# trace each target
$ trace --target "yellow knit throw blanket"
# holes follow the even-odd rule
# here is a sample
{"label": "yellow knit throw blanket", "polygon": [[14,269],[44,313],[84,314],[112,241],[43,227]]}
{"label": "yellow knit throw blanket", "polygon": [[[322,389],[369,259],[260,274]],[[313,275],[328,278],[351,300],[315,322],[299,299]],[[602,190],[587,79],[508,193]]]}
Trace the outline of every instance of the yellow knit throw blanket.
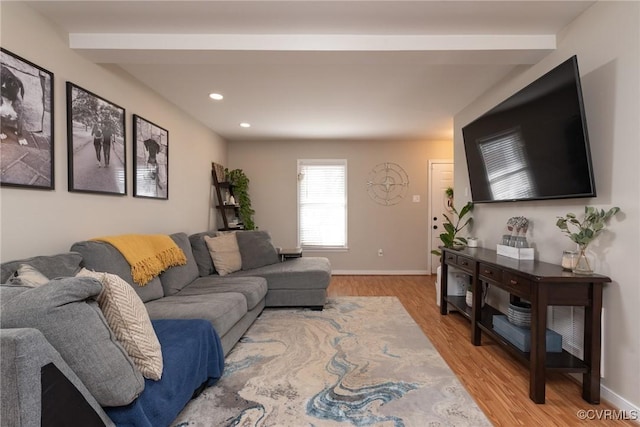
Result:
{"label": "yellow knit throw blanket", "polygon": [[184,265],[188,262],[184,253],[168,235],[157,234],[153,235],[131,234],[124,235],[100,237],[92,240],[103,241],[109,243],[119,250],[131,266],[131,270],[134,281],[140,286],[144,286],[156,276],[171,266]]}

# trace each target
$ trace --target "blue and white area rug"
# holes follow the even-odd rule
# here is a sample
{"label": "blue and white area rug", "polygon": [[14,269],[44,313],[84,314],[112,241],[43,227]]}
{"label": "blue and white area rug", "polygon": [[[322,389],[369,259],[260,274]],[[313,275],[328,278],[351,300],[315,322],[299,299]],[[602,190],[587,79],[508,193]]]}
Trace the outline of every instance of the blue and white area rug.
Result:
{"label": "blue and white area rug", "polygon": [[395,297],[340,297],[331,299],[322,312],[303,309],[266,309],[227,357],[224,376],[216,385],[207,389],[184,409],[174,423],[174,427],[199,426],[335,426],[339,425],[374,426],[490,426],[490,423],[418,326]]}

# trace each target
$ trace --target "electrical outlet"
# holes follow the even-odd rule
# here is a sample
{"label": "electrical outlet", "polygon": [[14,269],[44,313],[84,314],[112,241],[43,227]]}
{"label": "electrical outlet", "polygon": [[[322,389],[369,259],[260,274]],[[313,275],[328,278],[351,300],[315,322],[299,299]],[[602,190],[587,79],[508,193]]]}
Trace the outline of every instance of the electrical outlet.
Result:
{"label": "electrical outlet", "polygon": [[378,249],[378,256],[381,257],[383,256],[383,249]]}

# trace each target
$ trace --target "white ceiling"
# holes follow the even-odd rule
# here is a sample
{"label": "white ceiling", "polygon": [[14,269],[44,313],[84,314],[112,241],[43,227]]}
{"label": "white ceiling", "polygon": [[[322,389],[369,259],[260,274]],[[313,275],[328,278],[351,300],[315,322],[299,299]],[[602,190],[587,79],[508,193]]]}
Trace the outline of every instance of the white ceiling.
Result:
{"label": "white ceiling", "polygon": [[[534,64],[555,48],[556,34],[591,5],[594,1],[373,1],[369,0],[219,1],[142,1],[42,1],[29,3],[68,33],[70,46],[97,63],[116,64],[228,140],[337,139],[361,140],[380,139],[451,139],[453,115],[518,67]],[[223,93],[225,100],[214,103],[207,96],[211,92]],[[250,122],[251,129],[240,128],[239,122]]]}

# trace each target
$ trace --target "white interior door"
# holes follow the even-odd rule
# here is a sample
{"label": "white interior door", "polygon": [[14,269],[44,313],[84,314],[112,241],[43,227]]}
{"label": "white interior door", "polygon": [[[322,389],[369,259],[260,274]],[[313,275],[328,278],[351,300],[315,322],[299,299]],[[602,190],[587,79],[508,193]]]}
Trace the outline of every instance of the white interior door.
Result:
{"label": "white interior door", "polygon": [[441,242],[439,236],[444,230],[442,226],[443,219],[443,213],[449,213],[445,191],[448,187],[453,187],[453,162],[449,161],[431,161],[429,165],[429,173],[430,183],[429,187],[430,193],[430,215],[429,219],[430,241],[429,255],[431,262],[431,273],[435,274],[440,261],[438,257],[430,254],[431,250],[437,249]]}

